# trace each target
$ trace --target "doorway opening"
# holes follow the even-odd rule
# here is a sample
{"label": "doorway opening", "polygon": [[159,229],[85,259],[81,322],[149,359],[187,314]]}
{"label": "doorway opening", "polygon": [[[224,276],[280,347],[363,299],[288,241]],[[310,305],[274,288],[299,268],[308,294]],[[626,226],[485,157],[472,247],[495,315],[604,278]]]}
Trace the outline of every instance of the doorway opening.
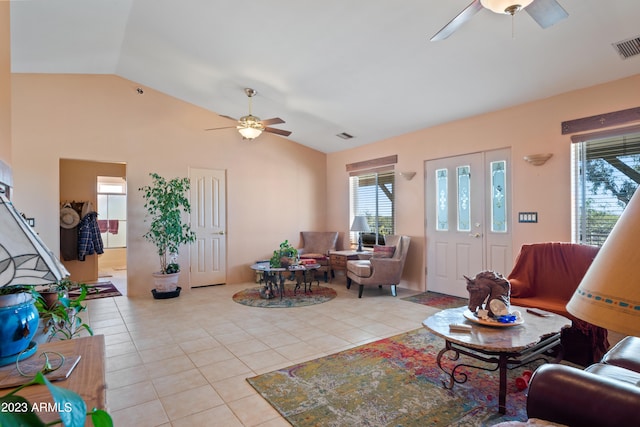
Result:
{"label": "doorway opening", "polygon": [[[117,176],[97,176],[97,202],[98,224],[105,251],[98,259],[99,278],[113,278],[113,281],[119,282],[126,281],[127,263],[126,259],[127,243],[127,187],[125,178]],[[113,283],[118,287],[120,285]]]}

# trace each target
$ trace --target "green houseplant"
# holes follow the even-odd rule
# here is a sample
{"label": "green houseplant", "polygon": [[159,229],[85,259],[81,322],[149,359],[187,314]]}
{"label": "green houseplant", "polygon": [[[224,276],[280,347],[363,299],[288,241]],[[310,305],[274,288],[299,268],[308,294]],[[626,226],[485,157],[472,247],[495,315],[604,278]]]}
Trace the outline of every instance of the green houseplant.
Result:
{"label": "green houseplant", "polygon": [[142,236],[148,241],[155,245],[160,262],[160,271],[154,274],[156,280],[156,291],[163,292],[175,292],[177,280],[180,269],[175,260],[181,245],[195,242],[196,236],[189,224],[183,220],[183,213],[191,213],[191,206],[186,194],[190,188],[190,182],[188,178],[175,178],[168,180],[155,173],[150,173],[152,184],[139,188],[143,195],[150,225],[149,230]]}
{"label": "green houseplant", "polygon": [[279,268],[281,267],[285,268],[289,265],[292,264],[294,259],[297,258],[298,252],[292,245],[286,240],[280,244],[278,249],[274,251],[272,256],[270,260],[270,266],[275,268]]}
{"label": "green houseplant", "polygon": [[[77,336],[84,330],[93,336],[93,332],[90,326],[83,322],[79,314],[87,309],[84,303],[88,293],[88,286],[83,283],[78,284],[67,279],[65,279],[50,286],[48,290],[38,292],[39,296],[36,300],[36,307],[38,310],[43,329],[42,331],[46,341],[54,339],[71,339]],[[80,289],[80,295],[73,297],[69,297],[69,290]],[[50,300],[46,296],[51,293],[55,293],[57,298]]]}

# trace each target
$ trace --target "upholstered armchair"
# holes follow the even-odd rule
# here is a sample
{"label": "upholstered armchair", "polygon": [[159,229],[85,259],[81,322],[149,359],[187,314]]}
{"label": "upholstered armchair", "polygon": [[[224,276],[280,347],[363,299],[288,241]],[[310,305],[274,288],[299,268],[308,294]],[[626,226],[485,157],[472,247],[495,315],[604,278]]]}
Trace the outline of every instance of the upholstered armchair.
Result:
{"label": "upholstered armchair", "polygon": [[[380,288],[385,285],[391,286],[391,291],[393,296],[397,296],[397,291],[396,287],[400,282],[410,243],[410,236],[389,235],[385,237],[385,246],[374,246],[374,251],[372,256],[368,259],[351,260],[347,262],[347,288],[349,289],[352,282],[358,283],[359,287],[358,297],[362,298],[363,290],[365,285],[378,285]],[[391,252],[389,248],[395,248]]]}
{"label": "upholstered armchair", "polygon": [[329,251],[336,249],[337,240],[338,238],[338,232],[301,231],[302,247],[297,250],[301,259],[315,259],[321,267],[316,271],[323,272],[325,282],[328,282],[329,264]]}
{"label": "upholstered armchair", "polygon": [[565,359],[584,366],[597,362],[608,348],[607,330],[590,324],[571,315],[566,309],[567,304],[598,252],[599,247],[562,242],[544,242],[546,243],[523,244],[508,279],[511,285],[511,304],[519,306],[537,308],[565,316],[572,320],[572,327],[562,331],[562,341]]}

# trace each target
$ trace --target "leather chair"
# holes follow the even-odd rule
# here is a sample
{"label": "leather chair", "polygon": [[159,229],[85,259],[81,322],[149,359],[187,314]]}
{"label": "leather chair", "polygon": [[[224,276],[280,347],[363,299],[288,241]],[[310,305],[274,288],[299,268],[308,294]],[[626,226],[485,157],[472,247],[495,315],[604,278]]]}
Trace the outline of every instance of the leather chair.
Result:
{"label": "leather chair", "polygon": [[[391,291],[393,296],[397,296],[397,291],[396,287],[400,282],[407,254],[410,244],[410,236],[390,235],[385,236],[385,246],[374,246],[374,251],[372,256],[368,259],[351,260],[347,262],[347,289],[349,289],[352,282],[359,284],[358,298],[362,298],[363,290],[365,285],[378,285],[380,288],[385,285],[391,286]],[[388,251],[383,250],[390,247],[395,247],[392,257],[383,257],[388,255]],[[387,254],[381,256],[378,254]]]}
{"label": "leather chair", "polygon": [[546,242],[522,245],[514,266],[508,277],[511,287],[510,301],[512,305],[537,308],[562,315],[572,320],[572,327],[562,330],[562,342],[565,359],[584,366],[599,361],[608,348],[607,330],[588,323],[579,319],[567,312],[566,306],[598,252],[599,247],[562,242]]}
{"label": "leather chair", "polygon": [[527,399],[527,414],[529,418],[540,419],[571,426],[640,426],[640,338],[628,336],[618,343],[606,353],[601,362],[592,365],[583,370],[568,366],[556,364],[546,364],[539,367],[534,373],[530,381]]}
{"label": "leather chair", "polygon": [[316,271],[324,273],[324,279],[326,283],[328,281],[329,265],[329,251],[337,249],[336,247],[338,236],[338,232],[329,232],[301,231],[302,247],[298,249],[298,253],[301,259],[314,259],[322,266]]}

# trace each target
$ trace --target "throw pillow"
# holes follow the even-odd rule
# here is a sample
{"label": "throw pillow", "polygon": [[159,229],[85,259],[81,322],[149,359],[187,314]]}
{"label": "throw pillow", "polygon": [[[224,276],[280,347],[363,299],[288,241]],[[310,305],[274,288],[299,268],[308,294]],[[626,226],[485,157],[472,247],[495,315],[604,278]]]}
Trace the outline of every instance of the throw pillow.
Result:
{"label": "throw pillow", "polygon": [[395,246],[388,246],[376,245],[374,246],[373,255],[371,255],[375,258],[392,258],[395,252]]}

